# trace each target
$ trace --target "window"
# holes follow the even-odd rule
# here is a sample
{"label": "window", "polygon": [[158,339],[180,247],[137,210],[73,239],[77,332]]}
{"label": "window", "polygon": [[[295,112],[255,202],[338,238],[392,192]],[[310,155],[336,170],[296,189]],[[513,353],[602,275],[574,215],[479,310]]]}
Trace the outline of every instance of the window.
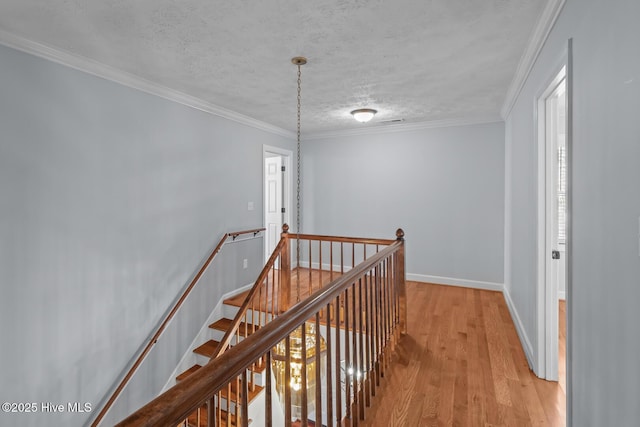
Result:
{"label": "window", "polygon": [[555,94],[556,102],[556,110],[557,120],[556,124],[557,138],[557,164],[555,168],[557,172],[556,183],[557,181],[557,197],[556,206],[557,210],[558,244],[564,244],[566,239],[566,203],[567,181],[566,148],[566,86],[564,78],[558,86]]}
{"label": "window", "polygon": [[561,245],[565,243],[566,235],[566,191],[567,187],[566,182],[566,175],[567,171],[566,164],[566,147],[564,144],[558,146],[558,154],[557,158],[558,164],[558,185],[557,194],[558,236],[558,241]]}

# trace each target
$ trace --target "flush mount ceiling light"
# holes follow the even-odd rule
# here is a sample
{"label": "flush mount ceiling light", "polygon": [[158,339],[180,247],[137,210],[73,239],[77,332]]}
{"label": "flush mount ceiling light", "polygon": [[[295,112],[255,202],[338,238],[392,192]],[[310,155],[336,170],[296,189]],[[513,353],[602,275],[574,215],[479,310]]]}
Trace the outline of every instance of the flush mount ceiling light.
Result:
{"label": "flush mount ceiling light", "polygon": [[365,108],[361,109],[357,109],[350,112],[356,120],[363,123],[370,121],[377,112],[378,111],[374,109]]}

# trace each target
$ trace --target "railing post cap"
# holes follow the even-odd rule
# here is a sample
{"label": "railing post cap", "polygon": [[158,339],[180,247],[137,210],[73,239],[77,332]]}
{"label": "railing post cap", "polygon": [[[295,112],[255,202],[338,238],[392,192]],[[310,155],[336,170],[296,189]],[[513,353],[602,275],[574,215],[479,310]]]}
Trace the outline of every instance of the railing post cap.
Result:
{"label": "railing post cap", "polygon": [[289,225],[285,223],[286,224],[283,224],[282,228],[282,232],[284,233],[288,233],[289,229]]}
{"label": "railing post cap", "polygon": [[403,240],[405,235],[405,234],[402,228],[398,228],[396,232],[397,241],[398,240]]}

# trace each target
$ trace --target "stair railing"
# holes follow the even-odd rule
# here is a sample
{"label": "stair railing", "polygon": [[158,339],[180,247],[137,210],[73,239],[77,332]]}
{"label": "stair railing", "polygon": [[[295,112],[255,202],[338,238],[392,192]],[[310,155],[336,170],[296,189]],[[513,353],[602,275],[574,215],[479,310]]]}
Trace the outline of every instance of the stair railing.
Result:
{"label": "stair railing", "polygon": [[178,311],[209,266],[215,257],[221,250],[227,239],[232,238],[234,241],[239,235],[252,234],[255,236],[259,233],[265,230],[265,228],[256,228],[254,229],[229,232],[224,234],[183,293],[161,323],[154,334],[120,382],[108,400],[91,425],[91,427],[97,427],[102,420],[139,367],[143,362],[166,328],[169,323]]}
{"label": "stair railing", "polygon": [[[288,232],[289,226],[284,224],[280,240],[255,283],[248,294],[212,357],[214,358],[223,353],[232,345],[247,337],[290,307],[292,299],[311,294],[315,290],[319,289],[330,281],[354,267],[356,263],[365,260],[367,256],[378,252],[381,248],[393,244],[396,240],[302,234],[293,234]],[[299,239],[302,248],[300,260],[296,260],[292,249],[295,239]],[[258,360],[258,368],[261,368],[264,361]]]}
{"label": "stair railing", "polygon": [[[194,375],[190,376],[119,423],[119,427],[190,425],[187,418],[201,407],[207,408],[204,418],[206,426],[221,425],[222,390],[229,388],[232,383],[238,385],[238,399],[233,406],[226,401],[225,425],[249,426],[248,407],[249,384],[247,372],[260,360],[265,360],[265,385],[264,426],[272,426],[275,412],[272,388],[272,373],[279,368],[273,363],[276,358],[274,347],[283,342],[286,353],[277,360],[284,360],[285,379],[280,403],[283,407],[285,427],[291,426],[295,413],[302,427],[310,426],[307,385],[314,381],[315,425],[356,425],[364,418],[389,364],[391,354],[398,337],[406,333],[406,306],[404,233],[398,229],[396,241],[368,257],[264,325],[248,336],[214,358]],[[302,386],[293,391],[289,384],[292,366],[290,349],[294,333],[305,342],[306,324],[312,324],[316,343],[315,354],[316,370],[307,372],[306,361],[302,369]],[[294,409],[292,393],[298,393],[296,401],[304,403]],[[326,341],[326,350],[320,347],[321,338]],[[319,368],[320,363],[324,364],[325,370]]]}

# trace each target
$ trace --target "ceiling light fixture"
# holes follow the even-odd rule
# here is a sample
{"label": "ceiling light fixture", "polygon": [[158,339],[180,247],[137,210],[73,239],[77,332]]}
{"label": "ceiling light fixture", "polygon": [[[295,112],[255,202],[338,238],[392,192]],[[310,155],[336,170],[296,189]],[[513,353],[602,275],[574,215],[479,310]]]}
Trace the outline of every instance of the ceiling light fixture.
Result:
{"label": "ceiling light fixture", "polygon": [[357,109],[350,112],[356,120],[360,122],[365,123],[371,120],[377,112],[378,111],[374,109],[365,108],[361,109]]}

